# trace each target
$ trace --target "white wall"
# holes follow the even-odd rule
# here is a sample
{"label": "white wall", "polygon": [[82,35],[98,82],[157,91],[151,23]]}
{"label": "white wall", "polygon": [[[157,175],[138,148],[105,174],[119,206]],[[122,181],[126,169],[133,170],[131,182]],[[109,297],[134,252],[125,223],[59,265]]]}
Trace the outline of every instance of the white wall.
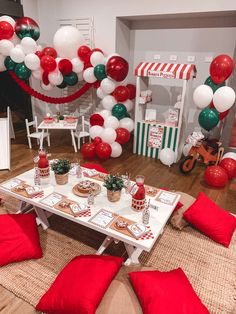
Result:
{"label": "white wall", "polygon": [[21,0],[21,2],[23,6],[24,16],[25,16],[29,17],[33,19],[38,23],[39,23],[38,8],[38,0]]}

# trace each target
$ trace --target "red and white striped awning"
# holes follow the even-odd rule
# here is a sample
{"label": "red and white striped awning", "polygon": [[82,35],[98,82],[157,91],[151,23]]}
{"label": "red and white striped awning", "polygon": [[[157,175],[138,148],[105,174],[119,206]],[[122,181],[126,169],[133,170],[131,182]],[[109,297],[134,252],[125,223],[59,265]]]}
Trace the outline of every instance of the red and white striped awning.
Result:
{"label": "red and white striped awning", "polygon": [[184,64],[164,63],[144,62],[140,62],[138,66],[136,67],[135,71],[135,75],[138,76],[153,77],[166,78],[179,79],[183,79],[187,80],[196,75],[196,68],[194,64]]}

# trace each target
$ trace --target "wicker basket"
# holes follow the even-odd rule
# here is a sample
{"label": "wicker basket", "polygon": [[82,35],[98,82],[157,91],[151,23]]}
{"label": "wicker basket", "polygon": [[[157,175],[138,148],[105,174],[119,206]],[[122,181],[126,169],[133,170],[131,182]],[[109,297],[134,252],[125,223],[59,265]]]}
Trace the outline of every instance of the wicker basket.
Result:
{"label": "wicker basket", "polygon": [[138,211],[142,211],[144,209],[145,203],[145,199],[139,200],[135,200],[137,199],[132,198],[132,204],[131,206],[133,210]]}
{"label": "wicker basket", "polygon": [[115,202],[119,201],[121,196],[121,192],[120,190],[116,191],[107,190],[107,197],[110,202]]}
{"label": "wicker basket", "polygon": [[55,172],[55,179],[57,184],[60,185],[64,185],[68,183],[68,181],[69,173],[63,174],[56,174]]}

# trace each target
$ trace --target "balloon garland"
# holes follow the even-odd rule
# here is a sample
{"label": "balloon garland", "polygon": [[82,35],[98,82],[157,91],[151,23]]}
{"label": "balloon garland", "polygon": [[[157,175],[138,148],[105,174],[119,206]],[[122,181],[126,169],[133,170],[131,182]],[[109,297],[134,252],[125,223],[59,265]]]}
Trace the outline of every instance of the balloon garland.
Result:
{"label": "balloon garland", "polygon": [[[119,157],[122,152],[122,145],[128,142],[130,138],[130,133],[134,128],[134,123],[130,116],[134,106],[132,101],[136,95],[136,87],[132,84],[126,84],[122,83],[127,76],[129,70],[129,66],[127,61],[119,55],[115,53],[106,57],[100,48],[91,49],[85,45],[85,40],[81,33],[75,27],[69,26],[65,26],[58,29],[53,38],[53,47],[42,47],[36,43],[40,35],[40,30],[38,24],[31,18],[25,17],[15,20],[8,16],[0,16],[0,72],[7,71],[20,87],[31,96],[51,104],[61,104],[73,101],[81,96],[91,87],[97,89],[97,95],[101,102],[102,110],[90,116],[90,135],[94,143],[87,143],[82,146],[81,152],[85,158],[93,158],[96,156],[101,159],[105,159],[110,157]],[[48,91],[55,87],[62,88],[76,85],[81,78],[86,82],[84,86],[73,94],[65,97],[50,97],[38,92],[29,86],[26,81],[31,77],[40,81],[42,89]]]}

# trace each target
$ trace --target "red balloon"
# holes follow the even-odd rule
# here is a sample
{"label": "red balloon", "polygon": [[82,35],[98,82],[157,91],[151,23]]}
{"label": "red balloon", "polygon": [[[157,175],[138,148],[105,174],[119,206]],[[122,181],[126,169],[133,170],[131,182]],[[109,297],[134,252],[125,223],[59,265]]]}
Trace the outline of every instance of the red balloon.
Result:
{"label": "red balloon", "polygon": [[[227,110],[223,112],[219,112],[219,120],[223,120],[228,114],[230,109]],[[210,108],[212,108],[216,109],[214,105],[213,100],[210,104]]]}
{"label": "red balloon", "polygon": [[219,84],[225,81],[232,73],[234,67],[234,63],[232,59],[232,58],[227,55],[220,55],[216,57],[215,57],[211,63],[210,66],[210,75],[212,80],[215,84]]}
{"label": "red balloon", "polygon": [[35,53],[40,59],[44,56],[43,55],[42,51],[36,51]]}
{"label": "red balloon", "polygon": [[98,81],[97,79],[97,81],[93,83],[93,87],[96,89],[100,87],[101,81]]}
{"label": "red balloon", "polygon": [[87,46],[84,45],[79,47],[77,52],[78,56],[81,60],[85,62],[89,62],[91,54],[92,53],[90,48]]}
{"label": "red balloon", "polygon": [[110,157],[111,155],[112,150],[111,146],[107,143],[101,143],[96,146],[96,152],[97,156],[101,159],[106,159]]}
{"label": "red balloon", "polygon": [[55,59],[53,57],[49,56],[43,56],[41,59],[40,64],[43,70],[47,72],[51,72],[55,70],[57,65]]}
{"label": "red balloon", "polygon": [[123,128],[118,128],[115,130],[117,134],[116,141],[117,142],[120,144],[124,144],[128,142],[130,138],[130,133],[127,129]]}
{"label": "red balloon", "polygon": [[106,72],[109,77],[119,82],[124,80],[128,74],[129,66],[128,62],[126,60],[119,56],[112,56],[108,61],[106,65]]}
{"label": "red balloon", "polygon": [[0,40],[5,39],[9,39],[13,36],[14,32],[14,30],[12,26],[9,22],[5,21],[0,21]]}
{"label": "red balloon", "polygon": [[94,67],[93,66],[90,62],[89,60],[88,62],[84,63],[84,70],[90,67]]}
{"label": "red balloon", "polygon": [[97,137],[94,138],[93,143],[95,146],[96,146],[101,143],[102,143],[102,139],[101,138],[97,136]]}
{"label": "red balloon", "polygon": [[46,72],[43,72],[42,76],[42,80],[45,85],[48,85],[49,83],[48,74],[50,73]]}
{"label": "red balloon", "polygon": [[71,61],[67,59],[63,59],[59,61],[58,66],[59,71],[64,75],[67,75],[71,73],[72,71],[72,66],[73,68]]}
{"label": "red balloon", "polygon": [[112,94],[113,94],[113,95],[117,101],[118,102],[122,102],[127,100],[127,98],[128,100],[130,96],[129,89],[127,87],[123,86],[117,86]]}
{"label": "red balloon", "polygon": [[227,172],[229,179],[231,179],[235,177],[236,175],[236,161],[234,159],[230,158],[224,158],[220,163],[219,165]]}
{"label": "red balloon", "polygon": [[97,113],[93,114],[90,116],[90,125],[92,126],[96,125],[103,126],[104,122],[104,118],[99,114],[95,114]]}
{"label": "red balloon", "polygon": [[104,54],[102,50],[98,48],[93,48],[95,49],[92,49],[91,53],[95,52],[97,52],[95,51],[100,52]]}
{"label": "red balloon", "polygon": [[55,59],[57,57],[57,53],[55,49],[51,47],[46,47],[42,50],[42,54],[45,55],[51,56]]}
{"label": "red balloon", "polygon": [[96,156],[95,145],[92,143],[86,143],[82,145],[81,152],[84,158],[87,159],[92,159]]}
{"label": "red balloon", "polygon": [[131,100],[135,98],[136,96],[136,86],[132,84],[127,84],[126,87],[128,88],[130,95],[129,99]]}
{"label": "red balloon", "polygon": [[228,176],[226,171],[220,166],[208,166],[205,171],[204,178],[206,182],[209,186],[216,187],[223,187],[227,184],[228,180]]}

